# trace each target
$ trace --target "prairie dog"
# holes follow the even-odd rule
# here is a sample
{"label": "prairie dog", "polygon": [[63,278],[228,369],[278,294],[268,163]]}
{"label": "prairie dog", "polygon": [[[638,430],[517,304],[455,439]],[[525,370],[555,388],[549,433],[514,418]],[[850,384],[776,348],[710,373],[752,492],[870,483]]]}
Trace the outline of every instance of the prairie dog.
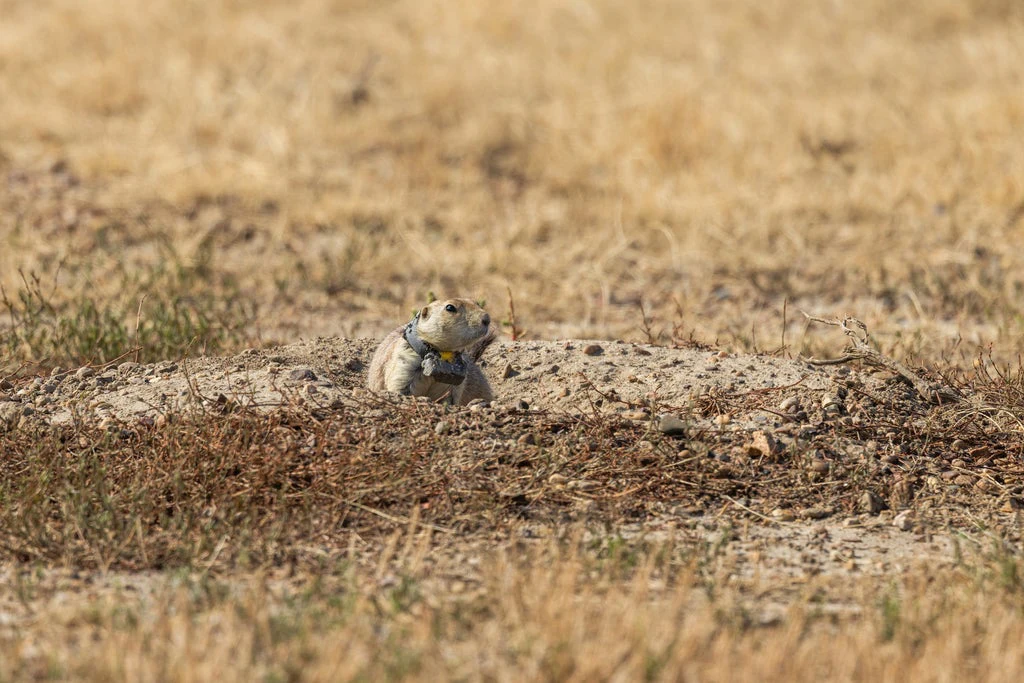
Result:
{"label": "prairie dog", "polygon": [[411,322],[398,328],[387,335],[375,352],[369,367],[368,382],[369,389],[415,396],[427,396],[436,401],[445,398],[453,405],[464,405],[475,399],[493,400],[493,394],[488,381],[476,362],[495,337],[490,318],[486,311],[470,299],[457,298],[435,301],[420,309]]}

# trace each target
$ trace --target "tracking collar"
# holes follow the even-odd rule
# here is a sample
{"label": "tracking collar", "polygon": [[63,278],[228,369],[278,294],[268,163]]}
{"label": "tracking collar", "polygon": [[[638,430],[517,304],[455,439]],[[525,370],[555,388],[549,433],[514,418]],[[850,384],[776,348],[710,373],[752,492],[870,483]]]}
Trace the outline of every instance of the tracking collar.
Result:
{"label": "tracking collar", "polygon": [[453,385],[461,385],[467,374],[467,365],[462,352],[441,351],[421,339],[417,332],[419,317],[418,311],[405,328],[403,336],[416,353],[420,356],[422,373],[438,382]]}

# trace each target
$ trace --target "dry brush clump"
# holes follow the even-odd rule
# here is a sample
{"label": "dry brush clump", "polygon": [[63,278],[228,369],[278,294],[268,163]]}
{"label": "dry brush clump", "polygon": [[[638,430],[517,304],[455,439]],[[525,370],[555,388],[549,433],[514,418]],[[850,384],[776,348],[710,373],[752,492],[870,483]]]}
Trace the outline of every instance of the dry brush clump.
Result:
{"label": "dry brush clump", "polygon": [[[326,407],[293,407],[264,412],[216,403],[161,420],[83,422],[53,428],[24,417],[6,422],[0,440],[5,456],[0,463],[0,544],[10,559],[95,569],[159,569],[196,566],[245,567],[314,562],[319,553],[337,554],[352,537],[376,538],[415,515],[419,523],[454,537],[502,529],[516,521],[617,523],[675,515],[682,509],[716,514],[727,511],[758,520],[779,507],[816,516],[858,514],[865,491],[884,497],[895,508],[925,505],[941,524],[962,521],[963,508],[986,516],[1019,505],[1024,489],[1018,433],[988,429],[983,445],[963,421],[965,407],[930,408],[912,390],[895,379],[886,395],[864,393],[851,379],[841,415],[832,404],[808,408],[812,416],[774,413],[790,422],[772,433],[691,426],[665,434],[651,413],[556,413],[515,407],[452,409],[422,401],[373,398]],[[755,411],[776,403],[779,394],[751,393],[697,397],[693,410]],[[1006,403],[978,413],[999,415],[1020,409]],[[959,474],[971,479],[967,488],[945,484]],[[592,390],[592,400],[607,400]]]}

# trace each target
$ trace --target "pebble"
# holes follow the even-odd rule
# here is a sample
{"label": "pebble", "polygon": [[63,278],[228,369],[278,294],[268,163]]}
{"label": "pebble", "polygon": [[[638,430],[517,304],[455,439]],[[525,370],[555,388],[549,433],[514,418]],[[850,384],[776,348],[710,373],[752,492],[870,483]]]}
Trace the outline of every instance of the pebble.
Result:
{"label": "pebble", "polygon": [[658,421],[658,428],[660,432],[668,436],[682,436],[686,434],[688,430],[688,426],[686,422],[677,416],[669,414],[665,414],[660,417]]}
{"label": "pebble", "polygon": [[826,394],[822,399],[822,407],[825,413],[834,415],[842,412],[843,406],[841,399],[837,396],[833,394]]}
{"label": "pebble", "polygon": [[779,508],[777,508],[771,511],[771,516],[775,519],[779,521],[787,522],[795,520],[795,515],[791,510]]}
{"label": "pebble", "polygon": [[520,374],[519,372],[515,370],[511,363],[507,363],[502,374],[502,379],[508,379],[516,376]]}
{"label": "pebble", "polygon": [[123,362],[117,366],[117,373],[123,376],[128,374],[140,367],[139,363],[128,361]]}
{"label": "pebble", "polygon": [[872,515],[876,515],[886,508],[886,504],[880,496],[871,491],[865,491],[862,495],[859,500],[860,509],[864,512]]}
{"label": "pebble", "polygon": [[447,434],[450,430],[450,423],[442,420],[435,425],[434,430],[437,435],[442,435]]}
{"label": "pebble", "polygon": [[588,344],[583,347],[582,351],[585,355],[592,356],[601,355],[604,351],[603,347],[597,344]]}
{"label": "pebble", "polygon": [[913,512],[908,510],[900,513],[893,519],[892,524],[893,526],[902,531],[909,531],[913,530],[914,524]]}
{"label": "pebble", "polygon": [[984,493],[991,493],[998,490],[998,485],[992,480],[984,478],[979,478],[975,485],[975,489]]}
{"label": "pebble", "polygon": [[830,469],[830,464],[824,460],[815,458],[809,465],[808,469],[812,472],[820,474],[827,474]]}
{"label": "pebble", "polygon": [[556,473],[549,476],[547,480],[549,484],[556,486],[562,486],[566,485],[569,481],[567,477],[561,474]]}
{"label": "pebble", "polygon": [[791,397],[784,399],[778,406],[781,411],[788,413],[794,413],[800,410],[800,403],[799,398],[795,396],[791,396]]}
{"label": "pebble", "polygon": [[767,431],[759,430],[751,433],[751,439],[746,448],[748,454],[752,456],[763,457],[771,457],[781,452],[782,447],[775,437]]}
{"label": "pebble", "polygon": [[2,401],[0,404],[0,429],[7,424],[13,424],[21,414],[22,406],[20,403]]}
{"label": "pebble", "polygon": [[307,368],[298,368],[289,372],[288,376],[291,381],[315,381],[317,378],[316,374],[311,370]]}
{"label": "pebble", "polygon": [[88,366],[82,366],[77,370],[75,374],[78,379],[83,379],[91,377],[95,374],[95,370]]}
{"label": "pebble", "polygon": [[802,511],[801,516],[807,519],[816,520],[827,518],[833,514],[833,511],[829,508],[825,507],[815,506]]}

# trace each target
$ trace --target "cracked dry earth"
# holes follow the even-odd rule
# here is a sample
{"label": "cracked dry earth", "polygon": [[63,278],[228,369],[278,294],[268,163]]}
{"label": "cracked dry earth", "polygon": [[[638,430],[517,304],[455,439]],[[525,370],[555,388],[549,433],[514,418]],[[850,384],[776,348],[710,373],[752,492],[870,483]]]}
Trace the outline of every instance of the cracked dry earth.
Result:
{"label": "cracked dry earth", "polygon": [[[1019,498],[1024,477],[1008,456],[942,438],[940,414],[893,374],[859,366],[821,366],[781,357],[736,355],[705,348],[669,348],[619,342],[573,340],[553,342],[495,342],[483,362],[496,394],[495,404],[437,408],[436,435],[457,447],[460,429],[487,436],[490,452],[543,448],[558,436],[537,436],[550,426],[599,417],[634,438],[638,462],[648,453],[671,453],[672,470],[636,469],[632,479],[605,468],[587,475],[589,464],[578,464],[575,475],[546,474],[539,485],[564,504],[556,514],[546,509],[496,533],[506,542],[529,543],[556,535],[565,520],[613,521],[614,533],[624,539],[694,543],[712,549],[717,574],[752,589],[765,619],[813,582],[842,584],[855,577],[893,575],[922,565],[933,568],[956,561],[961,545],[983,547],[987,528],[1019,541]],[[412,399],[376,396],[362,388],[375,341],[320,338],[275,348],[251,349],[231,357],[207,357],[144,365],[133,363],[55,371],[50,377],[1,388],[0,428],[23,429],[88,422],[119,428],[159,429],[169,420],[249,409],[268,411],[297,407],[320,416],[342,411],[361,418],[381,418]],[[635,482],[640,477],[678,479],[667,486]],[[541,494],[524,488],[512,498],[541,501]]]}

